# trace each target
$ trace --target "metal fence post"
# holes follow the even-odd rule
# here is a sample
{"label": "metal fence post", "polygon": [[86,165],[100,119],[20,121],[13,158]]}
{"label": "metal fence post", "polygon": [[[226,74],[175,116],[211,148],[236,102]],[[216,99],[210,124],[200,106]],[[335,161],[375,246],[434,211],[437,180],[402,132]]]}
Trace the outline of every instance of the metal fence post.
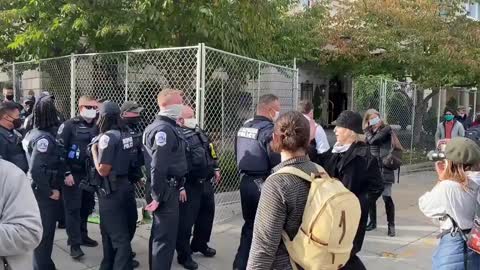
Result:
{"label": "metal fence post", "polygon": [[130,53],[126,52],[126,56],[125,69],[125,101],[128,101],[128,89],[129,67],[129,54]]}
{"label": "metal fence post", "polygon": [[14,93],[14,97],[16,100],[16,98],[17,93],[16,95],[17,90],[16,83],[17,79],[16,81],[16,67],[15,62],[13,62],[12,67],[12,85]]}
{"label": "metal fence post", "polygon": [[416,112],[417,94],[417,86],[418,85],[414,84],[413,92],[413,96],[412,115],[412,122],[411,133],[410,152],[410,162],[408,163],[412,164],[413,160],[414,149],[415,131],[415,116]]}
{"label": "metal fence post", "polygon": [[[257,88],[257,103],[256,103],[258,106],[260,95],[260,91],[261,85],[260,81],[261,71],[261,64],[262,63],[258,62],[258,69],[257,73],[258,71]],[[255,115],[255,111],[254,109],[254,113]]]}
{"label": "metal fence post", "polygon": [[205,94],[206,66],[206,51],[205,44],[201,42],[201,79],[200,83],[201,83],[200,87],[201,91],[200,110],[201,115],[200,122],[200,128],[204,128],[205,108]]}
{"label": "metal fence post", "polygon": [[75,107],[76,93],[76,67],[75,63],[76,61],[76,57],[73,53],[71,56],[70,78],[70,114],[71,118],[75,117],[76,111]]}

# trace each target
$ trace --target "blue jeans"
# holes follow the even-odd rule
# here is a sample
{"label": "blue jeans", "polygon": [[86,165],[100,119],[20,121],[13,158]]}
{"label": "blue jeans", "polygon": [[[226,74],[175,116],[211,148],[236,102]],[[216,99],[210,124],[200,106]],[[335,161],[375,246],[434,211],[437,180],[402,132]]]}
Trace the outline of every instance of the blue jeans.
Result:
{"label": "blue jeans", "polygon": [[[438,246],[433,255],[433,259],[432,270],[464,270],[464,242],[462,238],[459,234],[455,234],[453,237],[450,233],[442,237]],[[473,270],[480,269],[480,255],[468,249],[468,261],[467,270]]]}

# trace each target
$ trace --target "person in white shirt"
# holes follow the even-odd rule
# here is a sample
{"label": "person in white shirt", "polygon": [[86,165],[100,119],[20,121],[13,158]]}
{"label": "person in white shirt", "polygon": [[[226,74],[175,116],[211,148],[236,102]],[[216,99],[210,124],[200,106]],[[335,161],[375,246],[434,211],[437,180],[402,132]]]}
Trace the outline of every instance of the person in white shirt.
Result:
{"label": "person in white shirt", "polygon": [[325,132],[321,125],[317,124],[314,119],[314,107],[311,101],[307,100],[302,100],[299,104],[299,111],[309,120],[310,128],[310,142],[311,148],[309,152],[310,159],[318,164],[323,165],[327,152],[331,149]]}
{"label": "person in white shirt", "polygon": [[[439,244],[433,255],[433,262],[432,269],[439,270],[465,270],[464,249],[466,244],[457,230],[461,230],[467,233],[472,229],[474,217],[480,181],[480,173],[472,170],[478,170],[480,159],[480,147],[473,141],[469,139],[459,137],[453,139],[447,143],[445,150],[445,160],[436,162],[436,169],[438,176],[438,181],[432,190],[420,197],[419,202],[419,208],[427,217],[431,218],[439,225],[442,232],[439,236],[440,240]],[[467,250],[467,260],[466,264],[468,269],[480,269],[480,255],[470,250]],[[454,226],[453,219],[458,226]]]}

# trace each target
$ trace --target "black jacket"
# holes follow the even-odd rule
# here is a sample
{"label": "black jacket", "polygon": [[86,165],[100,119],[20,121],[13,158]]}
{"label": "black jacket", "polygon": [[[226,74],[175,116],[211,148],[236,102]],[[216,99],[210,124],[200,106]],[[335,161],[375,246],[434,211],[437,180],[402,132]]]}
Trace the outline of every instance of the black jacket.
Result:
{"label": "black jacket", "polygon": [[383,166],[383,158],[389,154],[391,150],[392,138],[392,128],[388,125],[384,125],[376,131],[369,127],[365,130],[366,142],[370,147],[370,151],[373,156],[377,158],[380,170],[382,174],[384,183],[391,184],[395,182],[395,178],[394,171]]}
{"label": "black jacket", "polygon": [[345,153],[331,153],[329,158],[324,167],[330,176],[338,179],[353,193],[357,196],[360,202],[362,212],[359,227],[354,242],[354,246],[352,250],[352,254],[358,253],[361,249],[365,235],[368,212],[368,194],[380,194],[383,190],[384,186],[377,161],[371,154],[368,145],[362,142],[358,142],[353,144]]}

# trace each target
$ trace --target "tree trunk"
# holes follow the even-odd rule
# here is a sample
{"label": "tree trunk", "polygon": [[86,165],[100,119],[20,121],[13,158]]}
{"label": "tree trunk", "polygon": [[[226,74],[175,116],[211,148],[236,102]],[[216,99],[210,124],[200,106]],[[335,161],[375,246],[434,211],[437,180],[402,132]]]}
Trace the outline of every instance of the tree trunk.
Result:
{"label": "tree trunk", "polygon": [[415,115],[413,127],[413,140],[414,146],[420,146],[422,137],[423,125],[424,118],[427,113],[428,105],[429,100],[435,96],[439,93],[439,89],[433,89],[429,95],[424,98],[424,94],[425,90],[423,89],[417,89],[416,93],[415,112],[414,110]]}

